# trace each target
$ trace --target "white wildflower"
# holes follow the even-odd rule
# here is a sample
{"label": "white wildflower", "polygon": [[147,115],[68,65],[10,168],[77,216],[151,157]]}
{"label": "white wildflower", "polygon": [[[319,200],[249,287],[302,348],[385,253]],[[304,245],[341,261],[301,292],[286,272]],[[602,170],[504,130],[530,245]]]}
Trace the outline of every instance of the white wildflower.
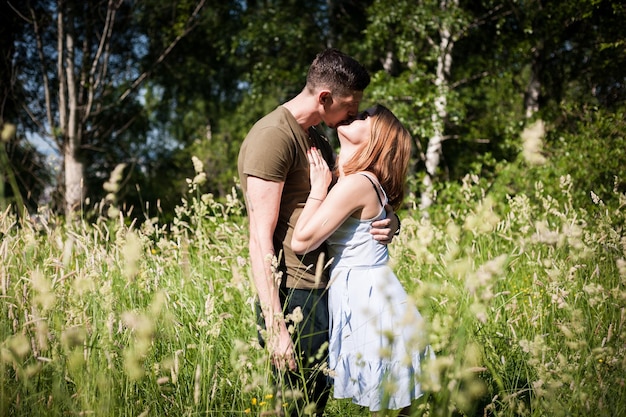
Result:
{"label": "white wildflower", "polygon": [[618,259],[617,259],[616,263],[622,283],[626,285],[626,260],[622,258]]}
{"label": "white wildflower", "polygon": [[34,302],[41,307],[44,312],[50,309],[54,306],[56,300],[56,296],[53,290],[51,281],[38,269],[31,272],[31,284],[36,293],[34,298]]}
{"label": "white wildflower", "polygon": [[117,165],[111,173],[108,181],[103,184],[103,189],[110,193],[116,193],[119,189],[119,184],[122,179],[123,171],[127,164],[122,163]]}
{"label": "white wildflower", "polygon": [[196,174],[200,174],[203,173],[204,170],[203,163],[198,157],[194,156],[192,156],[192,161],[194,168],[194,172],[195,170]]}
{"label": "white wildflower", "polygon": [[214,310],[214,301],[212,296],[210,295],[212,294],[207,294],[207,297],[205,303],[205,315],[210,318]]}
{"label": "white wildflower", "polygon": [[124,267],[123,271],[126,278],[131,279],[137,275],[139,271],[139,265],[138,265],[142,255],[142,243],[138,235],[133,232],[129,232],[126,236],[126,241],[122,251],[124,261]]}
{"label": "white wildflower", "polygon": [[546,162],[546,158],[542,155],[543,145],[543,138],[545,135],[545,126],[542,120],[539,120],[525,128],[521,135],[523,148],[522,154],[527,163],[531,165],[541,165]]}
{"label": "white wildflower", "polygon": [[2,142],[8,142],[15,136],[16,130],[16,126],[13,124],[9,123],[5,123],[2,127],[2,132],[1,130],[0,137]]}
{"label": "white wildflower", "polygon": [[207,178],[206,173],[202,172],[200,172],[194,177],[192,183],[196,185],[200,185],[204,184],[207,180]]}

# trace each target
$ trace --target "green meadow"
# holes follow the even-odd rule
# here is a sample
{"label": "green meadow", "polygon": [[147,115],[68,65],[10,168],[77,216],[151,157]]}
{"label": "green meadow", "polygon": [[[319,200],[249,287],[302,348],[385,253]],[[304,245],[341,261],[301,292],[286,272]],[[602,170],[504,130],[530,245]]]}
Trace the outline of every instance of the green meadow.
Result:
{"label": "green meadow", "polygon": [[[257,341],[245,211],[236,186],[228,198],[217,202],[211,194],[202,194],[201,181],[190,180],[189,194],[178,207],[174,221],[166,226],[154,218],[135,224],[114,208],[102,209],[96,220],[75,219],[72,223],[43,213],[31,219],[18,218],[10,209],[0,213],[0,416],[277,416],[290,400],[273,396],[270,361]],[[425,363],[420,381],[427,392],[415,411],[418,416],[626,416],[626,237],[624,233],[626,196],[616,191],[617,208],[610,208],[597,198],[592,212],[572,205],[569,177],[560,178],[560,195],[549,195],[538,181],[533,192],[500,199],[492,198],[476,177],[468,177],[459,189],[456,203],[437,208],[437,216],[425,217],[410,203],[402,213],[402,232],[391,245],[392,266],[426,320],[426,334],[437,359]],[[349,402],[330,399],[327,416],[369,415]]]}

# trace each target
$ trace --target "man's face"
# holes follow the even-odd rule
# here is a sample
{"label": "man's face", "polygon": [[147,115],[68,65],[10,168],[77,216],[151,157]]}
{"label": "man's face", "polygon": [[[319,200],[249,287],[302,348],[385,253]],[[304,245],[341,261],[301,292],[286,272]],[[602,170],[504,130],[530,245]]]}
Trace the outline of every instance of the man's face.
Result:
{"label": "man's face", "polygon": [[332,128],[336,128],[339,125],[351,121],[358,113],[358,108],[363,96],[363,92],[354,92],[353,94],[341,97],[336,95],[328,94],[324,103],[324,112],[322,116],[322,119],[326,125]]}

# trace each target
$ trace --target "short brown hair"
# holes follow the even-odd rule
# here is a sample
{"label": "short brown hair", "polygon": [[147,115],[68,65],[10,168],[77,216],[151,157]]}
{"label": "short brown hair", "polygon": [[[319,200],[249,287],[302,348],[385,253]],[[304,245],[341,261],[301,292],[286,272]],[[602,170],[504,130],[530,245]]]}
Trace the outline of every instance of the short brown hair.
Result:
{"label": "short brown hair", "polygon": [[306,85],[309,90],[313,92],[316,88],[325,87],[332,91],[331,92],[343,97],[347,96],[356,91],[363,92],[370,82],[370,76],[366,69],[355,59],[336,49],[331,48],[319,53],[314,60],[309,68],[306,81]]}

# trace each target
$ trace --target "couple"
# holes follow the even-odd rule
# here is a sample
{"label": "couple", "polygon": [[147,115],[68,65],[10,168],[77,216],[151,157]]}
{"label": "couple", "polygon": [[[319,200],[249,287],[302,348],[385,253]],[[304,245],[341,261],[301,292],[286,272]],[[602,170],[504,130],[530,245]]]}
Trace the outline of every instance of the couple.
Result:
{"label": "couple", "polygon": [[[415,308],[407,305],[405,291],[387,265],[387,244],[400,225],[391,208],[397,209],[402,201],[411,145],[410,135],[390,111],[380,105],[358,114],[359,103],[370,80],[368,73],[357,61],[335,49],[329,49],[319,54],[310,66],[305,87],[298,95],[257,122],[248,134],[240,150],[238,167],[249,216],[251,267],[258,298],[257,309],[262,339],[283,382],[283,391],[302,391],[304,401],[290,401],[292,416],[303,415],[306,403],[314,404],[316,416],[322,415],[329,393],[328,378],[321,370],[328,357],[329,373],[334,380],[334,398],[350,398],[374,413],[387,409],[402,409],[401,415],[409,415],[411,402],[422,394],[415,380],[423,350],[413,344],[413,330],[421,318]],[[337,181],[328,192],[333,178],[329,166],[335,167],[335,158],[330,144],[314,127],[321,122],[337,130],[341,146],[335,170]],[[330,277],[323,260],[333,258]]]}

